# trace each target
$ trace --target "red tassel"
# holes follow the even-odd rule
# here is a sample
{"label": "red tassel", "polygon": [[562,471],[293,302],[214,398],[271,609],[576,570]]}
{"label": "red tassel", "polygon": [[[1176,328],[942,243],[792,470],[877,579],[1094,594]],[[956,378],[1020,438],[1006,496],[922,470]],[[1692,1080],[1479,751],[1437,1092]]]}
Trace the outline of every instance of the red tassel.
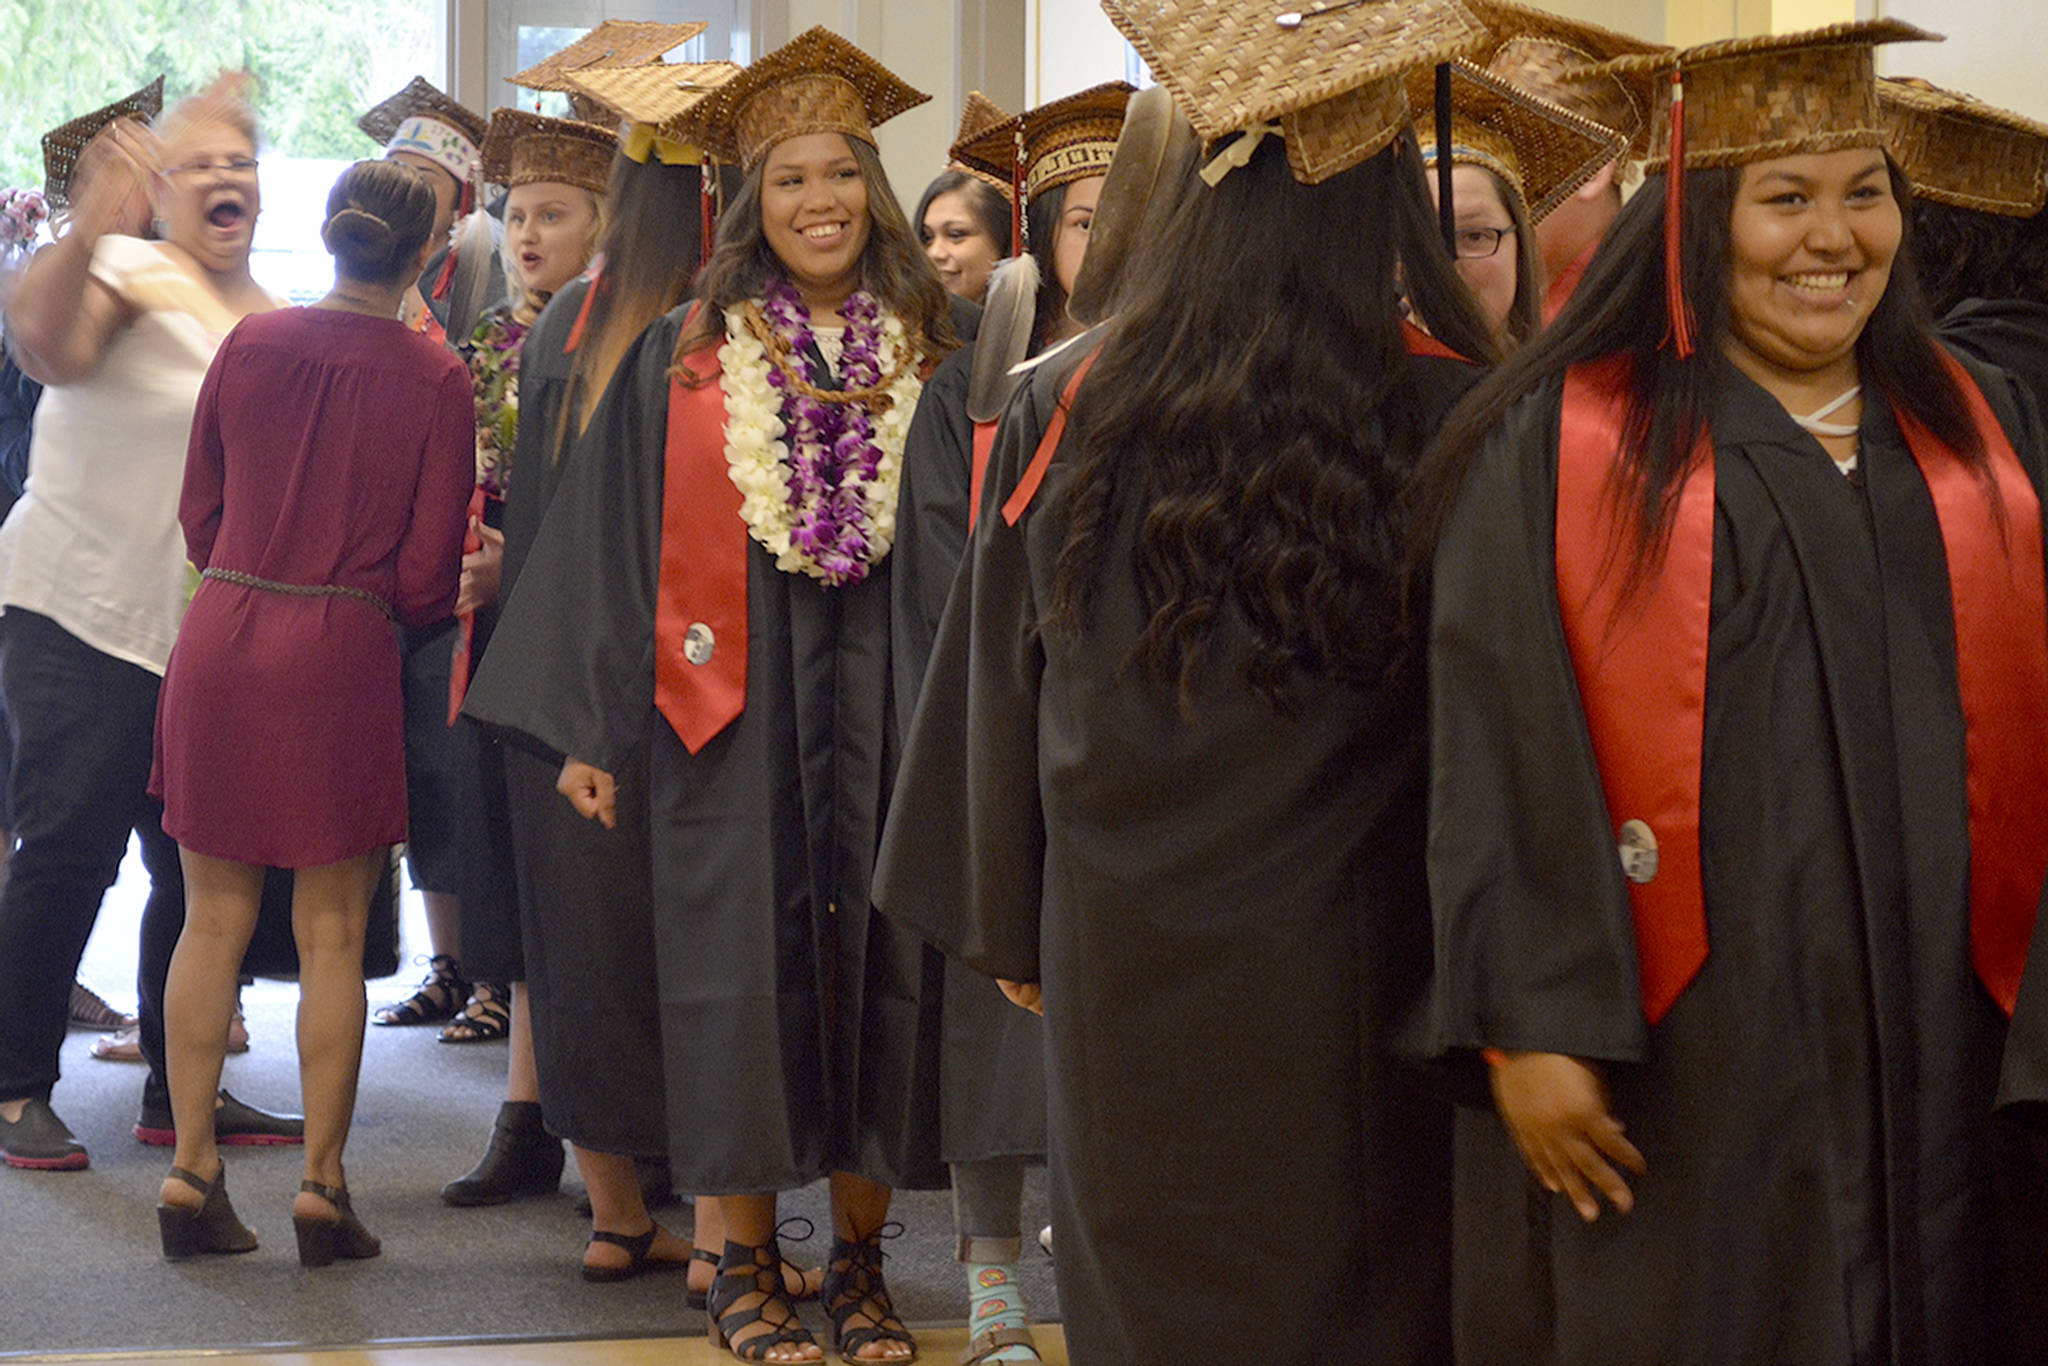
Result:
{"label": "red tassel", "polygon": [[711,161],[707,154],[700,155],[700,269],[709,262],[713,249],[716,227],[716,215],[713,198],[716,184]]}
{"label": "red tassel", "polygon": [[431,292],[431,297],[436,300],[443,300],[447,298],[452,286],[452,278],[456,265],[458,252],[451,245]]}
{"label": "red tassel", "polygon": [[1665,248],[1665,284],[1669,334],[1679,359],[1689,358],[1694,352],[1694,321],[1683,292],[1682,225],[1684,202],[1684,101],[1682,72],[1674,67],[1669,117],[1669,162],[1667,170]]}
{"label": "red tassel", "polygon": [[592,269],[588,287],[564,347],[565,353],[573,353],[578,349],[603,277],[603,265],[601,259]]}

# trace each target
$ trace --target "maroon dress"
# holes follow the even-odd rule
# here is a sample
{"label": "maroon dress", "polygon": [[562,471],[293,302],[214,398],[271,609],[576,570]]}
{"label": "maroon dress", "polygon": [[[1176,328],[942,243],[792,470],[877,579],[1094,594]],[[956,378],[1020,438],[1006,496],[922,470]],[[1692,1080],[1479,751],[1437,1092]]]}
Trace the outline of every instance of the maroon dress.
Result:
{"label": "maroon dress", "polygon": [[[165,800],[165,831],[193,852],[250,864],[295,868],[333,863],[404,839],[407,824],[398,636],[393,624],[425,626],[453,611],[474,468],[475,431],[470,376],[460,359],[393,320],[329,310],[287,309],[248,317],[223,342],[199,394],[180,507],[189,560],[201,570],[260,579],[271,587],[208,576],[192,598],[162,685],[152,789]],[[280,591],[277,584],[318,588],[312,595]]]}

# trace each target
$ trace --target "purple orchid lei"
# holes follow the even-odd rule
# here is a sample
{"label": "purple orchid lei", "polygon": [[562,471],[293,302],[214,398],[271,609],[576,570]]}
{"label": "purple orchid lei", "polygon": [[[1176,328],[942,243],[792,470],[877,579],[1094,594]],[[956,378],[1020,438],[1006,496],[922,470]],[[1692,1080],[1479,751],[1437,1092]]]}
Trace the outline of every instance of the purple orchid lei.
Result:
{"label": "purple orchid lei", "polygon": [[[876,478],[881,452],[875,441],[871,416],[864,403],[824,403],[799,392],[780,369],[771,365],[767,379],[779,396],[789,449],[789,503],[796,517],[789,541],[819,568],[827,585],[838,586],[864,581],[871,564],[873,532],[865,506],[863,488]],[[840,363],[841,382],[849,389],[866,389],[881,383],[882,309],[873,295],[859,289],[839,307],[846,325]],[[808,349],[814,340],[809,311],[793,283],[779,279],[766,290],[762,312],[788,351],[791,366],[805,383],[817,386]]]}

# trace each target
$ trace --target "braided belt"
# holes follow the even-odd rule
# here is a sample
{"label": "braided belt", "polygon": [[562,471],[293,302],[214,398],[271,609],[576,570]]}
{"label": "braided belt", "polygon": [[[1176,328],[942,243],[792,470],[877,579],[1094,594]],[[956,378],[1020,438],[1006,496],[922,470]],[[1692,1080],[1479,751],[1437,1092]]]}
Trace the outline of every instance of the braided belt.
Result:
{"label": "braided belt", "polygon": [[200,577],[289,596],[308,597],[340,597],[360,600],[377,608],[386,618],[395,624],[397,620],[394,610],[384,599],[368,591],[350,586],[292,584],[269,580],[239,571],[208,567]]}

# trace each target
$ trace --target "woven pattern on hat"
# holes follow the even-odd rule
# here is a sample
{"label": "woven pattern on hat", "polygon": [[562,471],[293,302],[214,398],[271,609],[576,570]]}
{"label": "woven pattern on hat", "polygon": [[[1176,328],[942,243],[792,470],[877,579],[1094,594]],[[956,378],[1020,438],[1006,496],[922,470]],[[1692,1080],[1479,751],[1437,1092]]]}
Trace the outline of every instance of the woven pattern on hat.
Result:
{"label": "woven pattern on hat", "polygon": [[160,76],[146,86],[85,115],[70,120],[45,134],[41,140],[45,170],[45,197],[53,208],[68,206],[68,191],[78,158],[94,137],[109,124],[125,116],[147,121],[155,119],[163,109],[164,77]]}
{"label": "woven pattern on hat", "polygon": [[526,89],[573,93],[572,76],[585,70],[657,64],[664,54],[705,32],[709,24],[699,22],[670,23],[606,19],[578,40],[523,71],[505,78],[508,83]]}
{"label": "woven pattern on hat", "polygon": [[969,169],[1007,183],[1021,154],[1027,197],[1034,197],[1052,188],[1106,172],[1123,125],[1124,110],[1134,88],[1121,81],[1099,85],[1059,99],[984,131],[980,136],[953,149],[954,158]]}
{"label": "woven pattern on hat", "polygon": [[608,127],[555,118],[503,106],[494,112],[481,153],[484,179],[508,188],[543,182],[570,184],[600,194],[607,188],[612,161],[617,149],[617,135]]}
{"label": "woven pattern on hat", "polygon": [[1881,78],[1878,83],[1879,108],[1888,150],[1910,180],[1916,198],[1960,208],[2011,217],[2032,217],[2048,203],[2048,126],[1961,94],[1915,81]]}
{"label": "woven pattern on hat", "polygon": [[[1452,64],[1453,162],[1484,165],[1505,177],[1523,201],[1533,222],[1546,216],[1579,187],[1622,154],[1626,141],[1621,133],[1602,127],[1462,60]],[[1425,161],[1434,162],[1433,126],[1434,72],[1424,69],[1409,74],[1407,95],[1424,145]]]}
{"label": "woven pattern on hat", "polygon": [[358,128],[382,146],[387,146],[406,120],[415,116],[436,119],[462,132],[473,145],[480,146],[487,132],[487,121],[420,77],[414,77],[404,88],[363,114],[357,121]]}
{"label": "woven pattern on hat", "polygon": [[1509,0],[1464,0],[1476,18],[1490,30],[1495,47],[1478,62],[1497,77],[1602,125],[1633,136],[1644,127],[1650,107],[1628,86],[1611,78],[1599,81],[1571,80],[1566,74],[1624,56],[1670,51],[1669,46]]}
{"label": "woven pattern on hat", "polygon": [[607,107],[615,118],[654,127],[661,136],[680,140],[680,122],[686,113],[741,72],[742,68],[731,62],[661,64],[621,68],[599,68],[576,72],[567,79],[572,87]]}
{"label": "woven pattern on hat", "polygon": [[931,98],[904,82],[855,45],[824,28],[815,27],[759,59],[684,115],[680,129],[685,139],[704,147],[717,159],[751,170],[777,142],[810,133],[836,132],[874,145],[873,128]]}

